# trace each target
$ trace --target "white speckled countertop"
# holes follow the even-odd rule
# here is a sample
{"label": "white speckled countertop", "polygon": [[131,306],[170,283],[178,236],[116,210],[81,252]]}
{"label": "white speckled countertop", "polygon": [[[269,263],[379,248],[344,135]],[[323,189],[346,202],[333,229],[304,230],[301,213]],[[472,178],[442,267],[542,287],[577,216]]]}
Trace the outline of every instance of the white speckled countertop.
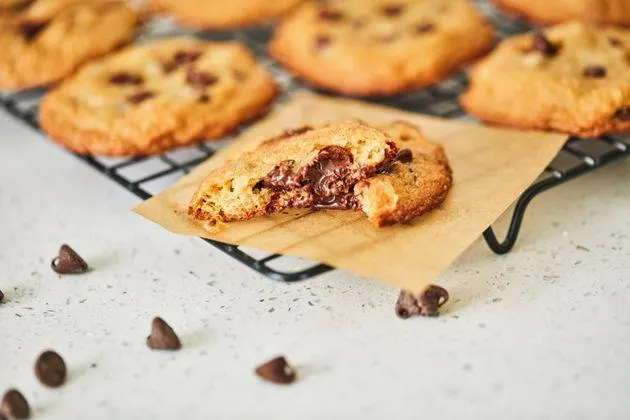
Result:
{"label": "white speckled countertop", "polygon": [[[198,239],[173,236],[128,211],[138,199],[29,129],[0,112],[0,288],[6,296],[0,307],[0,391],[17,386],[33,405],[35,419],[355,419],[630,419],[630,159],[543,194],[530,207],[516,251],[506,256],[494,256],[480,239],[438,282],[450,290],[452,299],[439,318],[400,320],[392,312],[398,291],[337,271],[296,284],[281,284],[261,276]],[[71,372],[67,385],[55,391],[41,387],[33,375],[33,362],[40,351],[52,347],[64,356]],[[261,382],[251,371],[255,365],[279,353],[286,354],[302,376],[294,386],[281,387]],[[144,342],[154,315],[163,316],[182,337],[184,349],[176,353],[149,352]],[[62,242],[69,242],[95,269],[87,275],[59,278],[48,266]]]}

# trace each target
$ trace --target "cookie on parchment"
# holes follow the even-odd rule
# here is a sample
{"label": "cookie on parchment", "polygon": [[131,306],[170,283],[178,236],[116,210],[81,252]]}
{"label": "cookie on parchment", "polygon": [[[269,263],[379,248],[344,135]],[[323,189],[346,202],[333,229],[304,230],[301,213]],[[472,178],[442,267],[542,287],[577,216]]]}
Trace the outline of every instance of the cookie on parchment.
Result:
{"label": "cookie on parchment", "polygon": [[190,26],[202,29],[229,29],[247,26],[276,19],[304,0],[233,0],[229,1],[221,0],[150,0],[149,7],[153,11],[171,14],[179,21]]}
{"label": "cookie on parchment", "polygon": [[467,0],[340,0],[323,2],[310,1],[289,14],[276,29],[269,45],[270,54],[299,77],[316,86],[328,90],[354,96],[379,96],[396,94],[438,82],[470,61],[488,51],[494,43],[493,29]]}
{"label": "cookie on parchment", "polygon": [[139,21],[139,14],[125,2],[110,0],[26,0],[20,1],[4,0],[0,7],[0,89],[26,89],[51,84],[69,75],[88,60],[101,56],[121,46],[130,40]]}
{"label": "cookie on parchment", "polygon": [[359,207],[352,189],[356,184],[378,173],[389,169],[397,152],[396,147],[391,138],[378,130],[360,122],[332,125],[317,129],[304,128],[287,132],[287,136],[281,136],[264,142],[257,148],[240,156],[211,172],[198,188],[189,204],[189,215],[194,219],[205,222],[206,226],[216,228],[226,222],[251,219],[257,216],[273,214],[289,208],[332,209],[344,210],[355,209]]}
{"label": "cookie on parchment", "polygon": [[603,24],[609,24],[630,25],[630,1],[626,0],[493,0],[499,7],[510,13],[516,14],[531,22],[543,24],[551,24],[575,20]]}
{"label": "cookie on parchment", "polygon": [[525,128],[558,131],[581,137],[598,136],[603,134],[630,131],[630,30],[592,27],[582,23],[573,22],[556,26],[541,32],[515,36],[502,42],[496,50],[475,66],[470,75],[469,87],[460,100],[466,111],[481,120],[497,124]]}
{"label": "cookie on parchment", "polygon": [[443,147],[425,137],[417,126],[403,121],[396,121],[391,123],[377,126],[377,128],[391,137],[399,149],[395,162],[387,173],[379,174],[357,184],[354,189],[360,208],[374,225],[378,227],[407,222],[434,209],[444,202],[453,184],[452,173]]}
{"label": "cookie on parchment", "polygon": [[133,46],[84,66],[78,73],[44,96],[40,106],[40,122],[43,129],[53,140],[79,153],[102,155],[126,155],[141,156],[153,154],[206,139],[220,138],[244,122],[261,114],[273,100],[277,92],[276,84],[266,70],[258,64],[244,45],[239,42],[211,42],[185,37],[180,37]]}

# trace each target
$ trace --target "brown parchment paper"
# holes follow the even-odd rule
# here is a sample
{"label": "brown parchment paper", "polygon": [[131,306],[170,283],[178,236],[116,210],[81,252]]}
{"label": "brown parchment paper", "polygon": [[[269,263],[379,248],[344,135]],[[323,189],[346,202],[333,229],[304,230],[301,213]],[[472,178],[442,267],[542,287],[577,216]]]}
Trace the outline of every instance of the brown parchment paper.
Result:
{"label": "brown parchment paper", "polygon": [[[566,139],[565,135],[534,132],[523,132],[485,127],[469,123],[449,121],[356,101],[319,96],[305,91],[296,95],[287,103],[280,106],[261,122],[251,127],[228,147],[202,164],[171,188],[137,206],[135,212],[177,234],[200,236],[231,244],[257,248],[272,252],[309,258],[401,288],[418,291],[431,282],[444,270],[490,225],[501,215],[526,187],[530,185],[557,153]],[[186,216],[188,203],[197,185],[209,171],[242,152],[255,147],[261,141],[290,127],[347,121],[359,118],[368,123],[380,123],[398,119],[408,120],[419,125],[427,136],[445,146],[454,174],[454,186],[443,206],[407,225],[400,225],[378,229],[372,226],[360,212],[337,211],[301,212],[260,218],[246,222],[230,223],[229,227],[217,233],[210,233]]]}

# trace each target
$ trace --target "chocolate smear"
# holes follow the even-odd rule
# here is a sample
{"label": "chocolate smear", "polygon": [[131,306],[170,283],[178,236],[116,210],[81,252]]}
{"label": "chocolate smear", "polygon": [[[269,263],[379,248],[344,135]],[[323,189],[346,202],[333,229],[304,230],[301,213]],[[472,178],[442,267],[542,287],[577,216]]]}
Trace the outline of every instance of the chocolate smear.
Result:
{"label": "chocolate smear", "polygon": [[8,419],[26,419],[30,418],[31,411],[28,402],[18,390],[14,389],[9,389],[4,395],[0,406],[0,410]]}
{"label": "chocolate smear", "polygon": [[27,41],[31,41],[47,26],[48,22],[28,21],[24,21],[19,27],[20,33]]}
{"label": "chocolate smear", "polygon": [[294,368],[290,366],[284,356],[279,356],[259,366],[255,369],[255,373],[264,380],[278,384],[288,384],[293,383],[296,379],[296,372]]}
{"label": "chocolate smear", "polygon": [[181,343],[178,337],[174,331],[164,320],[159,317],[155,317],[152,322],[152,327],[151,334],[147,339],[147,346],[152,349],[157,350],[177,350],[181,349]]}
{"label": "chocolate smear", "polygon": [[555,45],[541,32],[536,32],[533,36],[532,45],[531,43],[530,51],[534,51],[539,52],[545,56],[550,57],[554,56],[559,52],[559,48]]}
{"label": "chocolate smear", "polygon": [[413,155],[411,150],[407,148],[403,149],[401,149],[397,154],[395,158],[397,160],[403,163],[409,163],[413,161]]}
{"label": "chocolate smear", "polygon": [[588,65],[590,66],[586,66],[583,70],[583,77],[598,78],[602,78],[606,76],[607,72],[605,67],[598,65]]}
{"label": "chocolate smear", "polygon": [[52,260],[51,267],[57,274],[80,274],[88,271],[88,265],[70,246],[63,244],[60,248],[57,257]]}
{"label": "chocolate smear", "polygon": [[155,93],[151,91],[144,91],[131,95],[126,98],[129,103],[133,104],[138,104],[143,102],[155,96]]}
{"label": "chocolate smear", "polygon": [[141,85],[144,81],[142,76],[127,72],[117,72],[119,73],[112,74],[109,79],[109,83],[119,85]]}
{"label": "chocolate smear", "polygon": [[57,353],[51,350],[49,350],[42,353],[38,358],[35,364],[35,374],[39,381],[44,385],[50,387],[58,387],[64,384],[67,372],[65,363],[62,357]]}
{"label": "chocolate smear", "polygon": [[293,172],[292,168],[295,162],[292,160],[287,160],[279,163],[268,173],[262,181],[262,187],[268,188],[275,191],[281,191],[294,188],[298,188],[301,186],[299,174]]}
{"label": "chocolate smear", "polygon": [[415,315],[428,316],[438,316],[439,308],[449,300],[449,295],[447,290],[439,286],[433,285],[429,285],[424,291],[417,296],[415,296],[410,292],[402,290],[396,303],[396,314],[401,318],[405,319]]}

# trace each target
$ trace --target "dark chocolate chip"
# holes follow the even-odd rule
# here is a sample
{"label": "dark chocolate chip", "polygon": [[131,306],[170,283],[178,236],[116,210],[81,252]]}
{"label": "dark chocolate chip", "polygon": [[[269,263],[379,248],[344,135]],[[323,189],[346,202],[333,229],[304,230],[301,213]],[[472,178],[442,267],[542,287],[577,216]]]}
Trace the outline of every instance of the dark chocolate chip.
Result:
{"label": "dark chocolate chip", "polygon": [[286,358],[283,356],[279,356],[259,366],[255,369],[255,373],[264,380],[278,384],[288,384],[293,383],[296,379],[296,370],[288,364]]}
{"label": "dark chocolate chip", "polygon": [[431,32],[435,29],[434,25],[430,23],[421,23],[423,24],[418,24],[415,29],[417,34],[422,34],[426,33]]}
{"label": "dark chocolate chip", "polygon": [[210,86],[214,84],[218,81],[218,78],[212,74],[208,72],[199,71],[191,69],[189,69],[187,73],[186,78],[187,83],[196,88],[204,88]]}
{"label": "dark chocolate chip", "polygon": [[59,387],[66,381],[66,366],[62,357],[54,351],[49,350],[42,353],[38,358],[35,365],[35,374],[39,381],[44,385],[50,387]]}
{"label": "dark chocolate chip", "polygon": [[614,115],[613,116],[614,119],[621,121],[630,121],[630,107],[626,107],[628,108],[622,108],[616,111]]}
{"label": "dark chocolate chip", "polygon": [[8,419],[29,419],[31,412],[30,407],[27,401],[19,391],[15,389],[9,389],[4,395],[0,406],[0,410]]}
{"label": "dark chocolate chip", "polygon": [[204,103],[209,103],[211,99],[211,97],[207,94],[203,94],[198,98],[199,102]]}
{"label": "dark chocolate chip", "polygon": [[322,9],[319,13],[319,17],[320,19],[328,21],[335,22],[339,21],[343,19],[343,14],[339,11],[332,9],[324,8],[326,9]]}
{"label": "dark chocolate chip", "polygon": [[583,77],[597,78],[601,78],[605,77],[607,72],[605,67],[598,65],[588,65],[590,66],[586,66],[583,70]]}
{"label": "dark chocolate chip", "polygon": [[319,36],[315,39],[315,43],[316,49],[322,49],[327,46],[331,43],[331,38],[328,36]]}
{"label": "dark chocolate chip", "polygon": [[20,25],[19,29],[22,36],[28,41],[32,40],[47,26],[48,22],[29,21],[25,21]]}
{"label": "dark chocolate chip", "polygon": [[408,291],[402,290],[396,303],[396,312],[399,317],[405,319],[415,315],[428,316],[438,316],[439,308],[449,300],[449,295],[446,289],[435,285],[429,285],[425,290],[416,297]]}
{"label": "dark chocolate chip", "polygon": [[541,32],[536,32],[533,36],[532,44],[529,50],[539,52],[547,57],[551,57],[557,54],[560,49],[555,45]]}
{"label": "dark chocolate chip", "polygon": [[384,7],[382,10],[383,14],[389,17],[393,17],[397,16],[401,14],[403,10],[403,6],[401,5],[391,5]]}
{"label": "dark chocolate chip", "polygon": [[401,149],[397,154],[395,159],[403,163],[409,163],[413,161],[413,155],[411,150],[407,148],[403,149]]}
{"label": "dark chocolate chip", "polygon": [[296,163],[292,160],[287,160],[279,163],[267,174],[263,180],[262,187],[268,188],[276,191],[280,191],[293,188],[299,188],[301,184],[300,183],[299,175],[293,172],[292,166]]}
{"label": "dark chocolate chip", "polygon": [[52,260],[51,267],[57,274],[80,274],[88,271],[88,265],[70,246],[63,244],[60,248],[57,257]]}
{"label": "dark chocolate chip", "polygon": [[174,331],[163,319],[157,317],[152,320],[152,327],[151,334],[147,339],[147,346],[152,349],[157,350],[177,350],[181,349],[181,343],[178,337]]}
{"label": "dark chocolate chip", "polygon": [[608,40],[610,45],[615,47],[619,47],[623,45],[622,41],[620,39],[612,37],[609,37]]}
{"label": "dark chocolate chip", "polygon": [[0,302],[1,304],[4,299],[4,294],[0,289]]}
{"label": "dark chocolate chip", "polygon": [[144,81],[142,76],[127,72],[119,72],[110,76],[109,81],[110,83],[120,85],[141,85]]}
{"label": "dark chocolate chip", "polygon": [[155,96],[155,93],[151,91],[143,91],[126,97],[127,101],[133,104],[138,104],[142,102]]}
{"label": "dark chocolate chip", "polygon": [[191,51],[177,51],[173,58],[173,61],[178,64],[186,64],[195,62],[202,54],[201,52]]}

